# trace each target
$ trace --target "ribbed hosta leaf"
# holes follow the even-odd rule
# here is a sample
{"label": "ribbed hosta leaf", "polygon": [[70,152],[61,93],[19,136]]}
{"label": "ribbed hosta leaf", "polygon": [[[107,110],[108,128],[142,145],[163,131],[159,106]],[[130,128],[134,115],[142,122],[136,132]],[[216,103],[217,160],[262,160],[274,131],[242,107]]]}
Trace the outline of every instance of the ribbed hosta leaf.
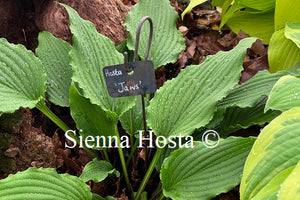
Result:
{"label": "ribbed hosta leaf", "polygon": [[44,65],[47,76],[47,93],[50,101],[57,105],[64,106],[69,106],[69,89],[71,84],[72,70],[69,64],[69,59],[68,54],[71,48],[69,44],[61,39],[54,37],[51,33],[43,31],[39,35],[39,45],[35,52]]}
{"label": "ribbed hosta leaf", "polygon": [[240,129],[244,129],[249,127],[252,125],[262,125],[272,120],[276,117],[282,113],[279,111],[275,111],[269,110],[268,112],[264,113],[265,104],[267,99],[268,98],[264,97],[253,107],[241,108],[237,107],[229,108],[227,110],[223,120],[220,125],[221,130],[217,132],[219,132],[222,136],[225,136],[235,131]]}
{"label": "ribbed hosta leaf", "polygon": [[188,6],[183,12],[181,15],[182,20],[183,19],[185,14],[190,12],[194,7],[203,3],[207,1],[208,0],[191,0]]}
{"label": "ribbed hosta leaf", "polygon": [[0,180],[0,194],[1,200],[23,200],[25,199],[36,200],[92,200],[92,195],[89,186],[87,185],[77,177],[66,174],[58,174],[54,169],[38,168],[30,168],[25,171],[16,173],[18,174],[8,176],[6,179]]}
{"label": "ribbed hosta leaf", "polygon": [[266,106],[265,110],[273,109],[282,111],[286,111],[294,107],[300,107],[300,79],[290,75],[288,75],[279,79],[272,89],[268,100]]}
{"label": "ribbed hosta leaf", "polygon": [[300,1],[290,0],[276,0],[275,17],[274,15],[275,25],[275,29],[276,31],[285,27],[286,23],[291,22],[299,22],[300,20],[300,12],[298,12],[300,8]]}
{"label": "ribbed hosta leaf", "polygon": [[298,47],[299,49],[300,47],[300,22],[296,23],[286,23],[285,29],[284,33],[286,38],[292,40]]}
{"label": "ribbed hosta leaf", "polygon": [[211,120],[215,111],[217,102],[225,96],[227,95],[228,91],[236,85],[239,79],[242,66],[246,51],[256,39],[254,38],[248,38],[243,40],[232,50],[228,52],[220,52],[213,56],[208,56],[204,62],[200,65],[190,66],[180,72],[178,76],[170,81],[168,81],[157,91],[148,108],[148,124],[152,129],[156,135],[173,136],[180,135],[178,134],[187,135],[191,134],[195,129],[205,125]]}
{"label": "ribbed hosta leaf", "polygon": [[269,71],[273,73],[274,72],[285,69],[290,68],[300,61],[300,50],[296,44],[292,41],[288,39],[284,36],[284,29],[275,32],[272,36],[269,46],[268,53],[269,67]]}
{"label": "ribbed hosta leaf", "polygon": [[8,43],[6,39],[2,38],[0,40],[0,109],[0,113],[13,112],[22,106],[23,107],[33,108],[44,97],[44,93],[46,89],[46,76],[43,65],[37,57],[30,51],[26,50],[24,46],[20,45],[16,45]]}
{"label": "ribbed hosta leaf", "polygon": [[267,71],[259,71],[256,75],[246,82],[232,90],[218,105],[218,109],[237,106],[243,108],[248,107],[252,107],[264,96],[268,96],[271,90],[274,85],[282,76],[290,74],[299,74],[300,72],[296,70],[300,69],[300,66],[295,66],[295,67],[289,70],[282,71],[276,72],[278,73],[271,74]]}
{"label": "ribbed hosta leaf", "polygon": [[298,76],[300,76],[300,62],[297,62],[293,67],[286,70],[287,71],[289,72],[289,75]]}
{"label": "ribbed hosta leaf", "polygon": [[[209,122],[210,123],[206,125],[205,128],[210,129],[216,130],[219,129],[220,124],[224,118],[226,112],[226,108],[221,108],[223,109],[217,109],[217,110],[214,114],[213,119]],[[202,136],[202,133],[201,134]]]}
{"label": "ribbed hosta leaf", "polygon": [[256,199],[276,199],[280,186],[287,176],[289,175],[300,159],[300,150],[299,146],[300,142],[300,108],[298,107],[285,112],[276,118],[267,126],[263,129],[253,147],[247,159],[244,170],[240,190],[241,200]]}
{"label": "ribbed hosta leaf", "polygon": [[[93,104],[91,104],[89,99],[87,99],[79,94],[75,86],[71,84],[70,93],[70,106],[72,118],[75,120],[77,129],[83,131],[78,133],[85,138],[89,136],[111,136],[115,134],[115,130],[117,123],[117,121],[110,118],[107,113],[102,110],[100,106]],[[104,145],[98,145],[102,147]],[[92,141],[91,144],[92,146]]]}
{"label": "ribbed hosta leaf", "polygon": [[283,183],[279,192],[279,196],[278,199],[281,200],[300,199],[300,161],[299,161],[295,168],[285,180]]}
{"label": "ribbed hosta leaf", "polygon": [[[136,98],[136,104],[132,108],[128,110],[120,116],[120,119],[119,119],[122,125],[122,126],[128,134],[133,135],[139,131],[137,130],[144,130],[143,121],[142,108],[141,97],[139,96],[137,97]],[[145,105],[146,109],[149,104],[149,101],[146,97],[145,100]]]}
{"label": "ribbed hosta leaf", "polygon": [[210,199],[221,193],[228,191],[240,183],[243,167],[246,159],[255,140],[254,138],[237,138],[231,137],[224,140],[222,139],[217,147],[213,148],[214,149],[206,148],[201,142],[195,142],[195,147],[188,149],[180,149],[172,152],[168,158],[166,158],[161,169],[161,178],[163,186],[163,192],[166,197],[170,197],[174,200],[199,199]]}
{"label": "ribbed hosta leaf", "polygon": [[169,148],[165,147],[167,148],[162,149],[162,152],[157,162],[155,168],[158,170],[156,171],[160,171],[161,168],[163,163],[164,159],[168,157],[170,154],[171,153],[179,148],[175,147],[177,148]]}
{"label": "ribbed hosta leaf", "polygon": [[84,181],[85,182],[89,180],[91,180],[96,183],[97,183],[104,180],[109,174],[115,174],[116,176],[120,176],[120,173],[115,169],[112,166],[109,162],[101,160],[93,159],[93,161],[89,162],[85,167],[80,177],[80,179]]}
{"label": "ribbed hosta leaf", "polygon": [[73,35],[73,46],[69,54],[71,59],[70,61],[73,71],[73,75],[72,80],[80,85],[78,86],[83,89],[83,95],[91,100],[91,103],[99,105],[106,111],[113,112],[115,117],[119,116],[124,112],[134,105],[134,98],[130,97],[116,98],[111,98],[108,93],[102,69],[107,66],[123,63],[123,56],[116,50],[112,41],[106,37],[98,33],[94,25],[91,22],[81,19],[77,12],[68,6],[64,5],[68,12],[70,20],[70,28]]}
{"label": "ribbed hosta leaf", "polygon": [[[178,18],[178,14],[170,4],[170,1],[166,0],[140,0],[138,4],[132,7],[127,17],[125,24],[129,32],[128,41],[127,45],[129,49],[134,50],[136,35],[137,28],[140,21],[144,16],[150,16],[153,22],[153,34],[152,43],[148,59],[153,61],[155,69],[159,67],[168,63],[176,61],[180,52],[185,49],[184,41],[185,41],[181,33],[177,30],[176,25],[176,19]],[[144,58],[148,41],[150,30],[148,21],[143,26],[141,33],[139,49],[139,53],[140,57]]]}

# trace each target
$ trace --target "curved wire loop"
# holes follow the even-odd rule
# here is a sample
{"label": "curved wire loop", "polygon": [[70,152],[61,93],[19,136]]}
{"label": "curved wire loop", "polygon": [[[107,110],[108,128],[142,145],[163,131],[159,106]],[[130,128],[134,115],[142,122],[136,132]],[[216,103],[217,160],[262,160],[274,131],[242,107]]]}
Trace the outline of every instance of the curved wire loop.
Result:
{"label": "curved wire loop", "polygon": [[153,23],[150,17],[148,16],[144,16],[146,17],[143,17],[139,23],[138,28],[136,34],[136,39],[134,55],[133,61],[135,61],[133,62],[137,61],[138,54],[139,42],[140,38],[140,34],[142,26],[146,20],[148,20],[150,25],[150,32],[149,36],[148,43],[145,56],[145,60],[149,59],[148,58],[149,53],[152,39],[153,33]]}

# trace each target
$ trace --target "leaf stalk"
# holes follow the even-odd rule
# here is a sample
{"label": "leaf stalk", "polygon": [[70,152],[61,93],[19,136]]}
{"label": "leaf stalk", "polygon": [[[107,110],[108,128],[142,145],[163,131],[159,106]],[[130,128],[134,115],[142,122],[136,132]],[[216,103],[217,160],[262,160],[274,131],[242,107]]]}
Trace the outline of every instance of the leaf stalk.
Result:
{"label": "leaf stalk", "polygon": [[115,134],[117,137],[118,151],[122,167],[124,175],[127,188],[130,194],[132,195],[132,191],[130,183],[127,169],[125,160],[122,148],[120,146],[120,138],[119,133],[117,127],[115,127]]}
{"label": "leaf stalk", "polygon": [[158,161],[158,159],[159,159],[162,152],[162,149],[158,148],[156,151],[156,152],[146,173],[143,180],[135,197],[136,200],[139,200],[142,194],[142,192],[143,192],[148,181],[151,176],[152,173]]}
{"label": "leaf stalk", "polygon": [[[37,102],[36,108],[37,108],[44,114],[60,128],[65,132],[71,129],[60,119],[47,107],[44,101],[45,100],[41,100],[38,104]],[[92,156],[100,160],[100,158],[98,154],[95,151],[84,146],[84,150]],[[75,136],[71,134],[71,135],[68,136],[72,137],[78,144],[79,142],[79,141],[78,137]]]}

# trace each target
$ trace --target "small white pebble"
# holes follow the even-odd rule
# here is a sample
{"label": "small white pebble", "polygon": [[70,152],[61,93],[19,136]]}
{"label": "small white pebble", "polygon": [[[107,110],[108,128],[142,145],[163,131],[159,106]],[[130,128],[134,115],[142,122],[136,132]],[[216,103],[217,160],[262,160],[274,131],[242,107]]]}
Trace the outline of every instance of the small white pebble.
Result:
{"label": "small white pebble", "polygon": [[177,29],[185,36],[186,35],[189,29],[185,26],[181,26]]}

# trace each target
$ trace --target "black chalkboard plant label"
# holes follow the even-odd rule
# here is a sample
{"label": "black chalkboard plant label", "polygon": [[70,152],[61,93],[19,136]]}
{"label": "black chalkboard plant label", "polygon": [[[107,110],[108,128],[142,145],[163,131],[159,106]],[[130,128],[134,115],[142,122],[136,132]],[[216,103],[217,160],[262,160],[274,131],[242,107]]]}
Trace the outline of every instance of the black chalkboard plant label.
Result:
{"label": "black chalkboard plant label", "polygon": [[153,64],[152,61],[146,60],[148,61],[140,61],[129,63],[127,71],[124,64],[109,66],[103,68],[103,72],[108,90],[108,92],[111,97],[118,97],[131,96],[148,94],[150,93],[154,93],[156,89],[156,84]]}

